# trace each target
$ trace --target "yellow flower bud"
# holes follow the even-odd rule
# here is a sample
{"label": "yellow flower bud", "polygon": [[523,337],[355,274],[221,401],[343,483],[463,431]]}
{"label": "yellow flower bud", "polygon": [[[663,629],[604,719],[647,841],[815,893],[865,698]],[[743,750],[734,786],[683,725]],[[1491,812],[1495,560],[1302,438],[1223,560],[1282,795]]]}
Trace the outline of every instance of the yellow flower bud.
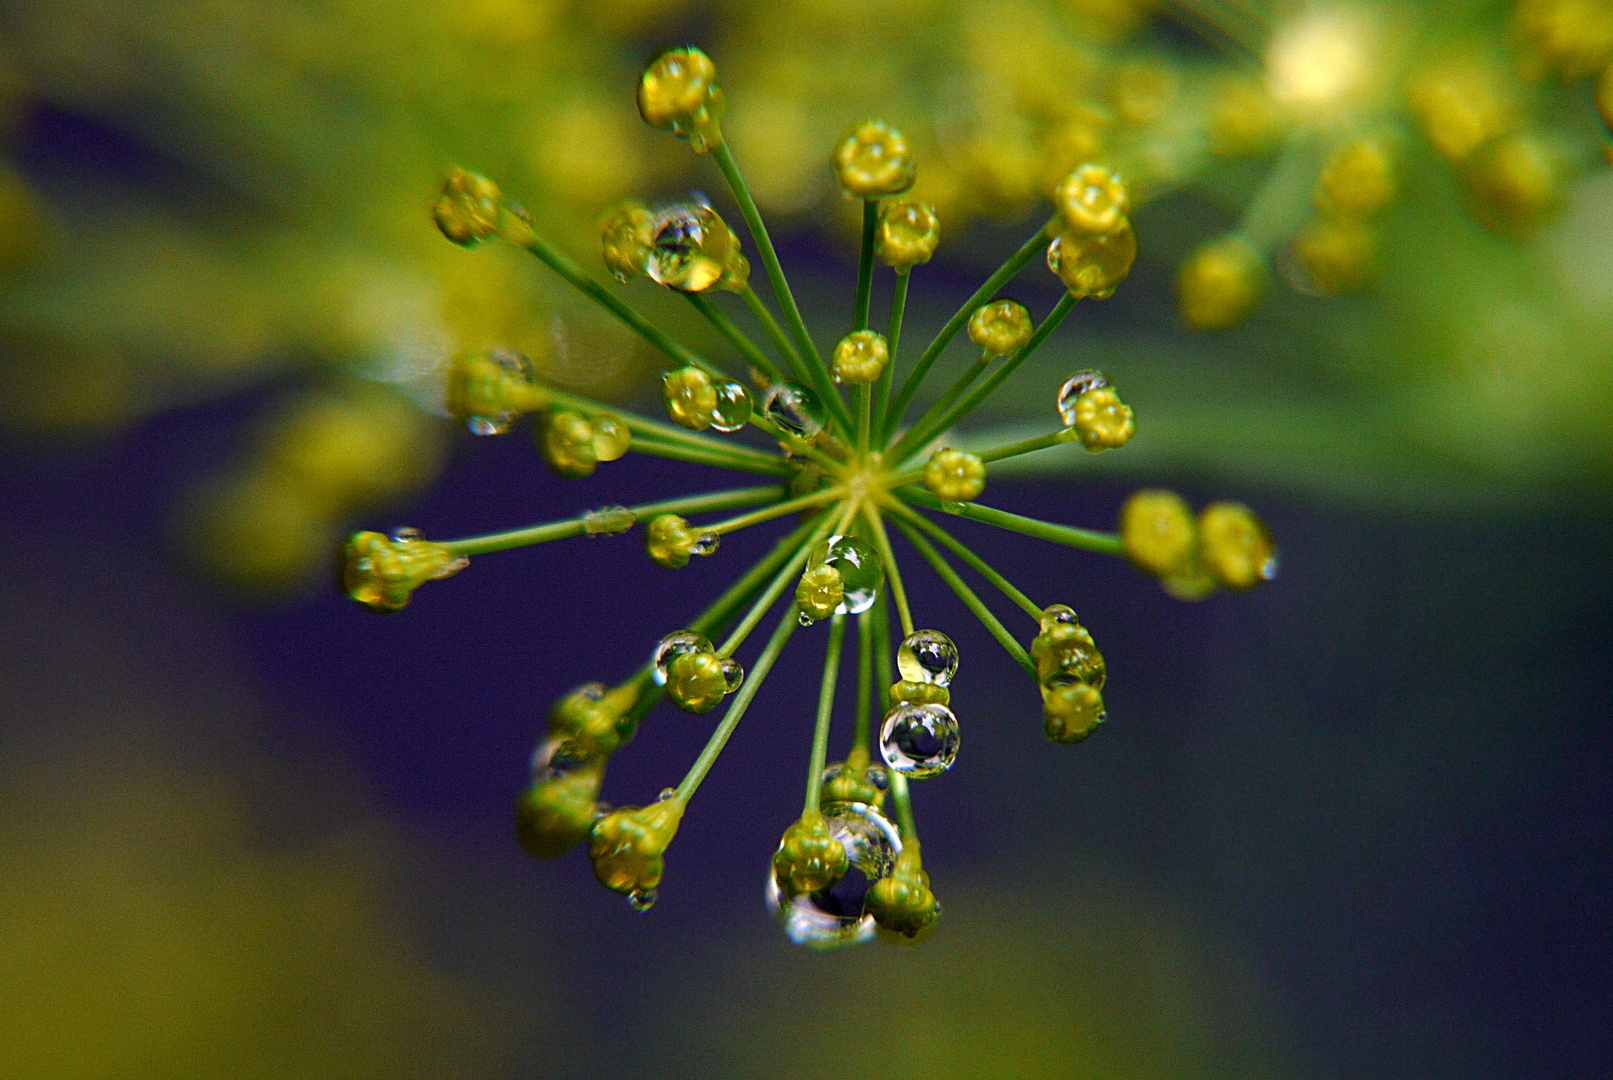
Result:
{"label": "yellow flower bud", "polygon": [[1135,235],[1128,220],[1114,233],[1098,236],[1076,236],[1068,234],[1055,237],[1048,248],[1047,260],[1050,269],[1059,276],[1072,296],[1079,298],[1108,298],[1128,274],[1136,257],[1137,247]]}
{"label": "yellow flower bud", "polygon": [[1084,740],[1107,718],[1102,695],[1099,689],[1085,682],[1073,681],[1043,687],[1044,713],[1044,733],[1049,740],[1062,744],[1074,744]]}
{"label": "yellow flower bud", "polygon": [[445,545],[424,540],[411,530],[400,530],[394,537],[368,531],[354,534],[345,544],[343,564],[343,586],[353,599],[380,613],[394,613],[406,606],[414,589],[427,581],[450,577],[468,565],[468,559],[454,556]]}
{"label": "yellow flower bud", "polygon": [[625,714],[636,700],[636,693],[622,688],[611,692],[595,681],[576,688],[555,703],[547,716],[547,732],[556,745],[556,752],[574,759],[604,758],[615,752],[619,745],[633,734],[635,722]]}
{"label": "yellow flower bud", "polygon": [[845,761],[827,766],[824,772],[819,805],[826,809],[841,803],[860,803],[879,809],[883,803],[889,781],[884,765],[871,765],[868,751],[865,746],[856,746],[849,752]]}
{"label": "yellow flower bud", "polygon": [[911,188],[916,177],[916,166],[907,142],[900,132],[879,121],[868,121],[858,126],[837,145],[832,157],[832,167],[838,183],[847,194],[861,199],[876,199],[882,196],[900,194]]}
{"label": "yellow flower bud", "polygon": [[1220,501],[1205,507],[1198,517],[1199,557],[1204,566],[1222,587],[1244,591],[1275,577],[1277,570],[1277,555],[1271,535],[1264,523],[1245,505]]}
{"label": "yellow flower bud", "polygon": [[684,652],[674,657],[668,667],[667,696],[678,708],[686,712],[701,714],[711,711],[721,702],[728,691],[729,678],[724,669],[724,659],[712,650]]}
{"label": "yellow flower bud", "polygon": [[1044,688],[1072,681],[1083,682],[1101,690],[1106,680],[1106,663],[1091,635],[1079,622],[1075,612],[1066,605],[1053,605],[1045,609],[1040,620],[1041,631],[1031,644],[1030,655],[1036,664],[1039,682]]}
{"label": "yellow flower bud", "polygon": [[1418,70],[1407,84],[1407,98],[1414,112],[1420,117],[1428,139],[1442,156],[1453,162],[1461,162],[1486,141],[1514,130],[1518,123],[1515,103],[1503,89],[1509,82],[1506,73],[1496,65],[1472,53],[1456,53]]}
{"label": "yellow flower bud", "polygon": [[886,695],[891,707],[903,704],[912,704],[917,705],[932,704],[945,706],[950,704],[950,688],[937,683],[908,680],[904,679],[892,684]]}
{"label": "yellow flower bud", "polygon": [[1316,206],[1325,212],[1365,217],[1379,212],[1393,200],[1396,187],[1393,160],[1388,149],[1381,141],[1360,139],[1338,148],[1330,156],[1318,180],[1315,198]]}
{"label": "yellow flower bud", "polygon": [[644,272],[654,239],[653,214],[639,202],[627,201],[607,210],[601,219],[601,252],[604,263],[617,281],[626,282]]}
{"label": "yellow flower bud", "polygon": [[716,389],[711,377],[703,370],[693,365],[667,372],[663,378],[663,399],[671,419],[681,426],[694,430],[702,430],[710,426],[718,405]]}
{"label": "yellow flower bud", "polygon": [[593,433],[592,449],[596,459],[601,462],[615,461],[625,455],[631,447],[631,432],[625,422],[608,415],[596,415],[591,421]]}
{"label": "yellow flower bud", "polygon": [[1088,163],[1079,167],[1061,182],[1054,193],[1054,204],[1063,231],[1076,237],[1108,236],[1129,227],[1129,194],[1125,185],[1113,171],[1101,165]]}
{"label": "yellow flower bud", "polygon": [[797,604],[803,616],[811,620],[820,620],[830,617],[844,601],[844,581],[838,569],[829,562],[806,567],[798,583],[795,595]]}
{"label": "yellow flower bud", "polygon": [[1517,27],[1528,63],[1526,67],[1529,74],[1552,73],[1569,80],[1581,78],[1594,72],[1613,56],[1613,8],[1604,0],[1522,0],[1517,9]]}
{"label": "yellow flower bud", "polygon": [[1133,410],[1123,403],[1112,386],[1098,386],[1083,393],[1076,399],[1073,409],[1074,421],[1072,425],[1084,447],[1091,452],[1123,447],[1135,435],[1136,427]]}
{"label": "yellow flower bud", "polygon": [[638,91],[638,106],[642,118],[653,127],[671,131],[689,142],[691,149],[702,154],[722,144],[721,122],[725,96],[717,83],[714,64],[700,49],[691,48],[670,50],[653,60],[642,75]]}
{"label": "yellow flower bud", "polygon": [[594,447],[595,439],[594,428],[587,418],[575,412],[561,411],[549,415],[537,430],[537,442],[546,461],[558,475],[569,478],[581,478],[592,475],[598,460]]}
{"label": "yellow flower bud", "polygon": [[686,566],[693,554],[709,554],[709,550],[703,550],[705,537],[689,527],[689,523],[682,517],[672,514],[664,514],[651,519],[646,528],[645,540],[647,552],[658,565],[674,569]]}
{"label": "yellow flower bud", "polygon": [[914,941],[932,928],[940,914],[940,907],[931,889],[929,876],[922,868],[918,842],[915,837],[903,836],[904,846],[889,876],[879,879],[869,889],[864,898],[864,909],[872,914],[879,929],[899,940]]}
{"label": "yellow flower bud", "polygon": [[841,879],[849,868],[849,857],[844,845],[832,836],[820,811],[808,811],[787,829],[773,858],[773,872],[780,887],[788,896],[796,896],[828,888]]}
{"label": "yellow flower bud", "polygon": [[1185,262],[1178,273],[1177,290],[1181,314],[1187,325],[1200,330],[1226,330],[1243,321],[1259,303],[1264,289],[1266,273],[1260,255],[1241,237],[1231,235],[1203,245]]}
{"label": "yellow flower bud", "polygon": [[597,881],[614,891],[653,902],[653,895],[664,873],[664,853],[675,835],[685,808],[684,802],[674,796],[641,808],[623,807],[604,816],[594,825],[590,846],[590,855]]}
{"label": "yellow flower bud", "polygon": [[861,330],[848,334],[838,342],[833,352],[830,364],[831,375],[836,384],[868,385],[876,382],[889,362],[889,351],[885,336],[871,330]]}
{"label": "yellow flower bud", "polygon": [[1294,236],[1289,247],[1292,283],[1302,291],[1316,295],[1329,296],[1360,290],[1370,284],[1376,273],[1377,242],[1372,227],[1349,219],[1326,218],[1311,223]]}
{"label": "yellow flower bud", "polygon": [[969,502],[978,497],[984,489],[986,474],[985,464],[974,453],[943,447],[934,452],[926,464],[923,475],[923,482],[926,488],[940,498],[955,502]]}
{"label": "yellow flower bud", "polygon": [[1465,175],[1469,196],[1479,217],[1492,228],[1511,235],[1526,235],[1548,221],[1560,207],[1563,194],[1563,165],[1557,154],[1539,136],[1526,132],[1519,132],[1493,141],[1476,152],[1466,164]]}
{"label": "yellow flower bud", "polygon": [[1186,502],[1173,492],[1161,490],[1141,490],[1133,494],[1124,505],[1120,515],[1118,531],[1126,557],[1142,571],[1158,578],[1168,577],[1188,566],[1196,557],[1197,538],[1194,517]]}
{"label": "yellow flower bud", "polygon": [[1005,356],[1017,351],[1028,342],[1035,329],[1029,312],[1022,304],[1008,299],[1000,299],[980,306],[972,314],[968,323],[968,335],[973,344],[994,356]]}
{"label": "yellow flower bud", "polygon": [[479,434],[498,434],[506,431],[520,415],[543,408],[545,399],[543,391],[530,381],[530,363],[523,357],[505,350],[496,350],[490,354],[477,354],[457,356],[450,367],[445,389],[445,408],[455,418],[468,422],[471,430]]}
{"label": "yellow flower bud", "polygon": [[596,762],[534,783],[517,798],[515,808],[518,839],[522,846],[535,857],[549,859],[562,855],[588,836],[598,815],[597,799],[603,776],[603,763]]}
{"label": "yellow flower bud", "polygon": [[933,206],[903,197],[883,202],[880,209],[880,223],[876,238],[876,253],[881,260],[901,273],[908,272],[914,266],[928,262],[938,246],[940,235],[938,218]]}
{"label": "yellow flower bud", "polygon": [[486,177],[456,167],[447,174],[441,194],[433,205],[433,217],[444,236],[456,244],[471,247],[497,232],[501,195],[498,187]]}

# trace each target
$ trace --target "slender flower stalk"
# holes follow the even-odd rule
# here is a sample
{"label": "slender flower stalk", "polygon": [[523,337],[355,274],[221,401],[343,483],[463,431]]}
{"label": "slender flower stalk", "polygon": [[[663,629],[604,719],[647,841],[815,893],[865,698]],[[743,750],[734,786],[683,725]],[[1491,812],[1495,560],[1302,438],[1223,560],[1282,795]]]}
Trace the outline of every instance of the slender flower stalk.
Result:
{"label": "slender flower stalk", "polygon": [[[856,126],[834,149],[830,163],[842,191],[863,203],[863,231],[850,331],[825,351],[812,339],[720,122],[725,99],[712,61],[697,49],[676,49],[650,63],[638,89],[640,115],[712,158],[732,190],[783,317],[782,326],[749,285],[750,264],[738,235],[702,200],[652,210],[631,201],[606,214],[600,256],[621,285],[641,276],[685,296],[730,345],[750,375],[750,387],[657,328],[537,234],[528,218],[487,179],[455,169],[433,211],[445,236],[466,246],[499,237],[527,250],[669,358],[661,389],[669,423],[546,386],[522,357],[503,349],[456,358],[446,378],[445,407],[478,434],[500,435],[531,414],[539,452],[560,475],[581,479],[633,452],[768,476],[775,482],[600,509],[540,525],[434,543],[413,530],[355,533],[345,548],[344,583],[351,596],[377,611],[400,611],[420,585],[464,571],[471,558],[572,537],[621,535],[640,527],[649,560],[674,572],[696,558],[722,558],[722,538],[798,515],[802,519],[702,613],[651,643],[651,659],[614,686],[587,682],[562,697],[549,714],[516,812],[521,843],[543,858],[585,844],[597,879],[642,911],[654,904],[682,814],[797,631],[828,621],[802,816],[785,830],[766,878],[765,898],[792,940],[821,949],[886,936],[913,940],[929,932],[941,914],[920,854],[910,783],[944,775],[958,754],[960,723],[950,704],[959,651],[947,633],[915,623],[913,594],[885,527],[888,519],[1032,679],[1043,699],[1043,732],[1057,744],[1085,740],[1105,717],[1106,665],[1090,633],[1066,605],[1039,606],[923,511],[945,513],[1089,552],[1124,556],[1179,598],[1250,587],[1275,573],[1275,551],[1263,523],[1241,504],[1213,503],[1196,515],[1171,492],[1139,491],[1125,505],[1115,534],[1057,524],[980,505],[991,463],[1076,442],[1088,453],[1122,448],[1136,430],[1133,412],[1103,372],[1074,372],[1050,406],[1060,423],[1053,433],[976,453],[940,446],[919,463],[915,455],[984,401],[1059,328],[1079,299],[1107,297],[1128,273],[1135,251],[1126,186],[1105,168],[1084,164],[1057,189],[1053,217],[998,269],[940,331],[892,393],[911,274],[940,242],[935,210],[908,197],[916,166],[903,135],[876,120]],[[687,715],[727,709],[681,781],[644,805],[609,809],[600,801],[607,764],[664,699]],[[947,346],[966,325],[981,358],[897,437],[909,405]],[[844,760],[827,762],[846,627],[857,625],[856,723]],[[1042,252],[1067,292],[1041,320],[997,291]],[[984,578],[1038,626],[1023,645],[963,580],[942,549]],[[876,259],[896,273],[886,336],[868,327]],[[718,308],[712,291],[735,292],[765,331],[775,360]],[[755,629],[782,607],[780,619],[747,674],[739,656]],[[872,883],[864,894],[836,892],[853,866]],[[892,650],[892,613],[902,638]]]}

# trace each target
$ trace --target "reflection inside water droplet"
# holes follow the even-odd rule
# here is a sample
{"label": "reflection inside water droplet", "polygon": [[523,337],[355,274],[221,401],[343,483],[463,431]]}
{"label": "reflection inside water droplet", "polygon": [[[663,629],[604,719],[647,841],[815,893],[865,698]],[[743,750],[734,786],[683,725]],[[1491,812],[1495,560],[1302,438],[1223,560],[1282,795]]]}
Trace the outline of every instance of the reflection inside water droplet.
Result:
{"label": "reflection inside water droplet", "polygon": [[824,816],[830,834],[845,847],[850,864],[846,874],[831,888],[791,898],[785,896],[770,867],[764,885],[764,898],[770,912],[779,920],[791,942],[815,949],[829,949],[871,941],[876,931],[873,917],[864,910],[863,898],[874,881],[889,874],[903,845],[896,829],[878,810],[861,803],[843,803]]}

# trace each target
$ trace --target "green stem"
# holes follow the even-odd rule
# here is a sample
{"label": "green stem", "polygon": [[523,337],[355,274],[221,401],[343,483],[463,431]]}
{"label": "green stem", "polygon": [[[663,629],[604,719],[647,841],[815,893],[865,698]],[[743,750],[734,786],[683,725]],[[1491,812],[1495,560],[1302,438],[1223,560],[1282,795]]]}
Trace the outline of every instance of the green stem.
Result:
{"label": "green stem", "polygon": [[814,548],[830,531],[834,524],[833,515],[824,512],[815,522],[816,527],[811,535],[788,560],[759,598],[755,601],[745,617],[716,651],[722,656],[731,656],[790,583],[791,579],[798,573]]}
{"label": "green stem", "polygon": [[[781,499],[788,494],[788,487],[769,485],[721,491],[632,507],[627,509],[636,521],[666,513],[698,513],[735,509]],[[445,545],[454,556],[472,556],[521,547],[584,534],[586,530],[586,515],[532,527],[447,541]]]}
{"label": "green stem", "polygon": [[852,422],[844,402],[830,380],[828,371],[806,328],[765,226],[726,140],[711,152],[727,181],[756,244],[765,270],[784,315],[809,379],[842,430],[848,433],[852,431]]}
{"label": "green stem", "polygon": [[864,747],[868,745],[871,720],[873,640],[871,636],[873,609],[858,614],[858,662],[856,724],[851,745],[855,747]]}
{"label": "green stem", "polygon": [[910,270],[899,270],[897,274],[893,293],[891,313],[886,334],[889,354],[889,360],[877,384],[877,391],[873,409],[877,430],[874,434],[873,444],[884,448],[888,434],[887,414],[894,373],[898,359],[901,332],[910,277]]}
{"label": "green stem", "polygon": [[878,197],[864,200],[862,233],[858,277],[855,298],[853,331],[868,329],[873,257],[878,220],[879,202]]}
{"label": "green stem", "polygon": [[790,452],[810,459],[831,474],[838,473],[841,464],[815,445],[785,432],[774,423],[758,413],[753,412],[748,422],[788,448]]}
{"label": "green stem", "polygon": [[916,427],[908,432],[886,456],[891,464],[899,464],[916,449],[923,446],[938,433],[952,427],[995,391],[1052,333],[1070,312],[1077,301],[1071,294],[1065,293],[1023,348],[1006,360],[972,392],[924,427]]}
{"label": "green stem", "polygon": [[970,588],[962,580],[939,552],[917,530],[898,519],[897,526],[938,574],[1004,648],[1015,661],[1034,677],[1037,673],[1036,666],[1024,649]]}
{"label": "green stem", "polygon": [[708,449],[670,443],[651,438],[634,439],[630,447],[631,451],[648,455],[758,474],[785,477],[793,475],[794,471],[783,458],[771,459],[764,456],[758,460],[745,456],[730,455]]}
{"label": "green stem", "polygon": [[858,411],[856,432],[857,444],[857,453],[859,460],[866,458],[871,440],[870,426],[872,418],[871,408],[872,386],[862,383],[856,390],[856,402]]}
{"label": "green stem", "polygon": [[894,554],[877,508],[871,504],[865,504],[862,508],[864,516],[869,523],[891,588],[905,636],[910,636],[915,632],[906,594]]}
{"label": "green stem", "polygon": [[529,223],[506,212],[501,217],[501,230],[510,241],[530,252],[572,285],[595,301],[667,356],[680,364],[693,365],[714,373],[721,373],[718,368],[650,322],[601,284],[589,276],[571,259],[533,231]]}
{"label": "green stem", "polygon": [[992,358],[990,354],[983,352],[981,357],[971,364],[945,392],[941,397],[931,404],[913,425],[915,430],[925,428],[933,419],[947,411],[990,365]]}
{"label": "green stem", "polygon": [[747,283],[739,295],[755,317],[759,321],[790,368],[796,381],[804,383],[809,381],[799,356],[781,327],[751,286]]}
{"label": "green stem", "polygon": [[783,381],[784,377],[778,366],[702,293],[683,293],[690,303],[737,349],[750,365],[764,373],[773,381]]}
{"label": "green stem", "polygon": [[1121,555],[1124,550],[1117,535],[1050,523],[973,503],[958,503],[943,501],[923,490],[905,490],[902,497],[910,502],[957,516],[993,525],[1041,539],[1102,554]]}
{"label": "green stem", "polygon": [[533,407],[546,409],[558,406],[591,417],[607,416],[618,420],[627,426],[635,437],[645,437],[665,443],[674,443],[711,453],[764,462],[777,462],[779,457],[746,446],[717,440],[672,424],[660,422],[596,402],[592,400],[547,386],[534,386],[533,391]]}
{"label": "green stem", "polygon": [[904,841],[916,839],[917,835],[915,820],[912,807],[909,787],[905,775],[891,771],[890,776],[890,790],[900,833]]}
{"label": "green stem", "polygon": [[889,606],[885,592],[881,591],[874,608],[872,643],[880,706],[879,715],[881,720],[891,705],[888,695],[889,688],[894,682],[892,667],[892,655],[889,645]]}
{"label": "green stem", "polygon": [[845,631],[845,616],[837,613],[831,623],[810,758],[804,813],[810,813],[818,810],[823,771],[825,766],[831,715],[833,708]]}
{"label": "green stem", "polygon": [[818,491],[784,502],[742,515],[702,528],[702,533],[720,535],[737,531],[772,519],[839,499],[844,495],[844,489],[837,488]]}
{"label": "green stem", "polygon": [[994,569],[949,533],[922,515],[912,511],[894,499],[888,508],[902,519],[926,533],[941,543],[987,580],[1031,617],[1039,622],[1043,610]]}
{"label": "green stem", "polygon": [[1051,221],[1028,240],[994,273],[986,280],[945,325],[921,356],[914,368],[903,381],[885,417],[885,431],[893,431],[915,392],[940,354],[966,323],[976,308],[989,300],[1039,253],[1045,249],[1052,237]]}
{"label": "green stem", "polygon": [[792,603],[787,609],[745,682],[736,693],[733,701],[692,767],[676,789],[676,797],[685,802],[692,797],[707,774],[750,704],[760,686],[798,624],[796,606]]}
{"label": "green stem", "polygon": [[1072,429],[1065,429],[1045,435],[1025,440],[981,452],[977,455],[984,464],[1065,444],[1075,440],[1078,434]]}

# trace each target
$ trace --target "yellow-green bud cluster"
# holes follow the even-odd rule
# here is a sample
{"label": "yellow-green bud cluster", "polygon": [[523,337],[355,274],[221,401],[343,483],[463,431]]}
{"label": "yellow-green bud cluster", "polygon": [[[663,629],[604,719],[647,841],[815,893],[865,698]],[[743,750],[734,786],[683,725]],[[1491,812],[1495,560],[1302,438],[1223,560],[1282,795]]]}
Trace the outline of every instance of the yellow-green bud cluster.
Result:
{"label": "yellow-green bud cluster", "polygon": [[1035,330],[1029,311],[1021,304],[1012,300],[1000,299],[978,307],[970,317],[967,329],[971,342],[988,354],[998,357],[1009,355],[1027,344]]}
{"label": "yellow-green bud cluster", "polygon": [[703,650],[691,650],[675,656],[669,664],[666,686],[668,697],[680,710],[700,715],[709,712],[721,702],[725,695],[737,689],[743,678],[743,671],[736,660],[718,655],[711,647]]}
{"label": "yellow-green bud cluster", "polygon": [[821,807],[830,808],[841,803],[861,803],[877,809],[882,807],[888,785],[888,774],[882,765],[870,764],[869,752],[865,746],[855,746],[844,761],[827,766],[824,772],[819,801]]}
{"label": "yellow-green bud cluster", "polygon": [[1073,431],[1087,450],[1091,452],[1124,447],[1134,435],[1136,430],[1134,411],[1120,399],[1117,391],[1102,372],[1085,370],[1075,374],[1062,385],[1057,400],[1058,412],[1067,430]]}
{"label": "yellow-green bud cluster", "polygon": [[879,229],[876,235],[876,255],[899,273],[907,273],[914,266],[928,262],[938,246],[940,235],[938,218],[933,206],[906,198],[886,200],[881,204]]}
{"label": "yellow-green bud cluster", "polygon": [[1243,591],[1276,576],[1277,554],[1269,530],[1249,508],[1241,504],[1224,502],[1210,504],[1195,518],[1185,501],[1170,491],[1146,490],[1134,493],[1122,508],[1119,524],[1120,539],[1128,559],[1141,570],[1161,580],[1167,591],[1181,599],[1200,599],[1219,587]]}
{"label": "yellow-green bud cluster", "polygon": [[557,858],[588,836],[600,815],[597,799],[602,784],[604,768],[602,761],[593,761],[567,772],[563,772],[537,781],[523,791],[516,801],[517,836],[524,849],[537,858]]}
{"label": "yellow-green bud cluster", "polygon": [[401,530],[393,537],[370,531],[356,533],[345,543],[343,563],[343,584],[346,592],[354,599],[377,612],[394,613],[406,606],[415,588],[427,581],[450,577],[468,565],[468,559],[455,556],[445,545],[424,540],[411,530]]}
{"label": "yellow-green bud cluster", "polygon": [[1030,654],[1035,663],[1044,703],[1044,732],[1051,741],[1067,744],[1083,741],[1106,717],[1101,691],[1106,680],[1106,665],[1089,632],[1081,626],[1075,612],[1065,605],[1052,605],[1043,611],[1040,621],[1040,633],[1031,643]]}
{"label": "yellow-green bud cluster", "polygon": [[891,708],[906,704],[913,704],[917,705],[932,704],[945,706],[950,704],[950,691],[948,687],[937,683],[903,679],[891,685],[887,692],[887,697]]}
{"label": "yellow-green bud cluster", "polygon": [[832,156],[832,166],[839,186],[849,195],[863,199],[876,199],[882,196],[901,194],[911,188],[916,178],[916,166],[906,138],[898,131],[881,122],[869,121],[858,126],[837,145]]}
{"label": "yellow-green bud cluster", "polygon": [[528,366],[513,354],[500,352],[496,354],[469,354],[456,357],[449,369],[445,390],[445,408],[456,419],[470,422],[473,430],[486,433],[499,433],[506,429],[518,416],[544,408],[547,398],[542,388],[530,382]]}
{"label": "yellow-green bud cluster", "polygon": [[687,520],[675,514],[663,514],[652,518],[646,526],[645,541],[647,553],[657,564],[670,569],[678,569],[687,565],[692,555],[705,556],[716,552],[718,544],[718,536],[691,527]]}
{"label": "yellow-green bud cluster", "polygon": [[671,131],[688,142],[693,151],[702,154],[721,145],[723,140],[720,125],[724,104],[724,94],[717,82],[714,64],[701,50],[694,48],[668,50],[651,62],[641,76],[637,98],[640,115],[650,126]]}
{"label": "yellow-green bud cluster", "polygon": [[844,600],[844,581],[837,567],[829,563],[819,563],[804,570],[796,588],[795,599],[803,617],[814,621],[825,619],[834,614]]}
{"label": "yellow-green bud cluster", "polygon": [[717,407],[717,397],[714,382],[706,371],[691,365],[664,373],[662,387],[663,401],[671,419],[680,426],[693,430],[702,430],[710,426]]}
{"label": "yellow-green bud cluster", "polygon": [[683,800],[672,796],[642,808],[624,807],[606,814],[593,827],[589,851],[596,879],[606,887],[635,899],[646,908],[654,899],[654,893],[664,873],[664,852],[675,835],[685,808]]}
{"label": "yellow-green bud cluster", "polygon": [[497,185],[484,176],[455,167],[446,176],[441,194],[433,204],[432,213],[438,227],[447,239],[462,246],[473,246],[498,232],[502,195]]}
{"label": "yellow-green bud cluster", "polygon": [[1242,322],[1257,306],[1264,291],[1266,272],[1261,255],[1241,236],[1232,234],[1202,245],[1181,267],[1176,281],[1181,318],[1191,327],[1200,330],[1226,330]]}
{"label": "yellow-green bud cluster", "polygon": [[547,415],[535,434],[538,445],[547,462],[559,475],[570,478],[580,478],[592,475],[597,463],[615,460],[625,454],[631,445],[631,435],[626,425],[611,416],[597,416],[591,419],[572,411],[558,411]]}
{"label": "yellow-green bud cluster", "polygon": [[907,836],[890,875],[877,880],[869,889],[864,899],[865,910],[872,914],[879,929],[896,941],[916,941],[932,929],[942,910],[932,891],[928,874],[922,868],[917,837]]}
{"label": "yellow-green bud cluster", "polygon": [[632,736],[636,724],[626,713],[637,698],[630,686],[609,692],[601,683],[588,683],[570,692],[554,704],[547,718],[547,733],[555,744],[555,755],[572,760],[587,760],[607,757]]}
{"label": "yellow-green bud cluster", "polygon": [[833,352],[830,365],[831,374],[836,384],[866,385],[876,382],[889,362],[888,345],[883,335],[871,330],[860,330],[848,334],[838,342]]}
{"label": "yellow-green bud cluster", "polygon": [[645,272],[654,239],[653,216],[646,207],[636,201],[626,201],[608,210],[601,218],[601,254],[606,267],[618,281],[625,282]]}
{"label": "yellow-green bud cluster", "polygon": [[1073,297],[1107,298],[1128,274],[1137,254],[1136,238],[1129,219],[1129,192],[1117,174],[1098,164],[1085,164],[1073,171],[1054,192],[1055,214],[1051,227],[1055,234],[1047,253],[1049,267],[1061,280]]}
{"label": "yellow-green bud cluster", "polygon": [[792,897],[821,890],[830,887],[844,876],[849,866],[849,857],[844,845],[832,835],[821,812],[814,810],[805,813],[785,831],[773,859],[773,871],[776,881],[785,894]]}
{"label": "yellow-green bud cluster", "polygon": [[970,502],[984,491],[987,467],[978,456],[970,452],[949,448],[941,448],[934,452],[926,464],[923,474],[923,482],[926,488],[938,497],[952,502]]}

